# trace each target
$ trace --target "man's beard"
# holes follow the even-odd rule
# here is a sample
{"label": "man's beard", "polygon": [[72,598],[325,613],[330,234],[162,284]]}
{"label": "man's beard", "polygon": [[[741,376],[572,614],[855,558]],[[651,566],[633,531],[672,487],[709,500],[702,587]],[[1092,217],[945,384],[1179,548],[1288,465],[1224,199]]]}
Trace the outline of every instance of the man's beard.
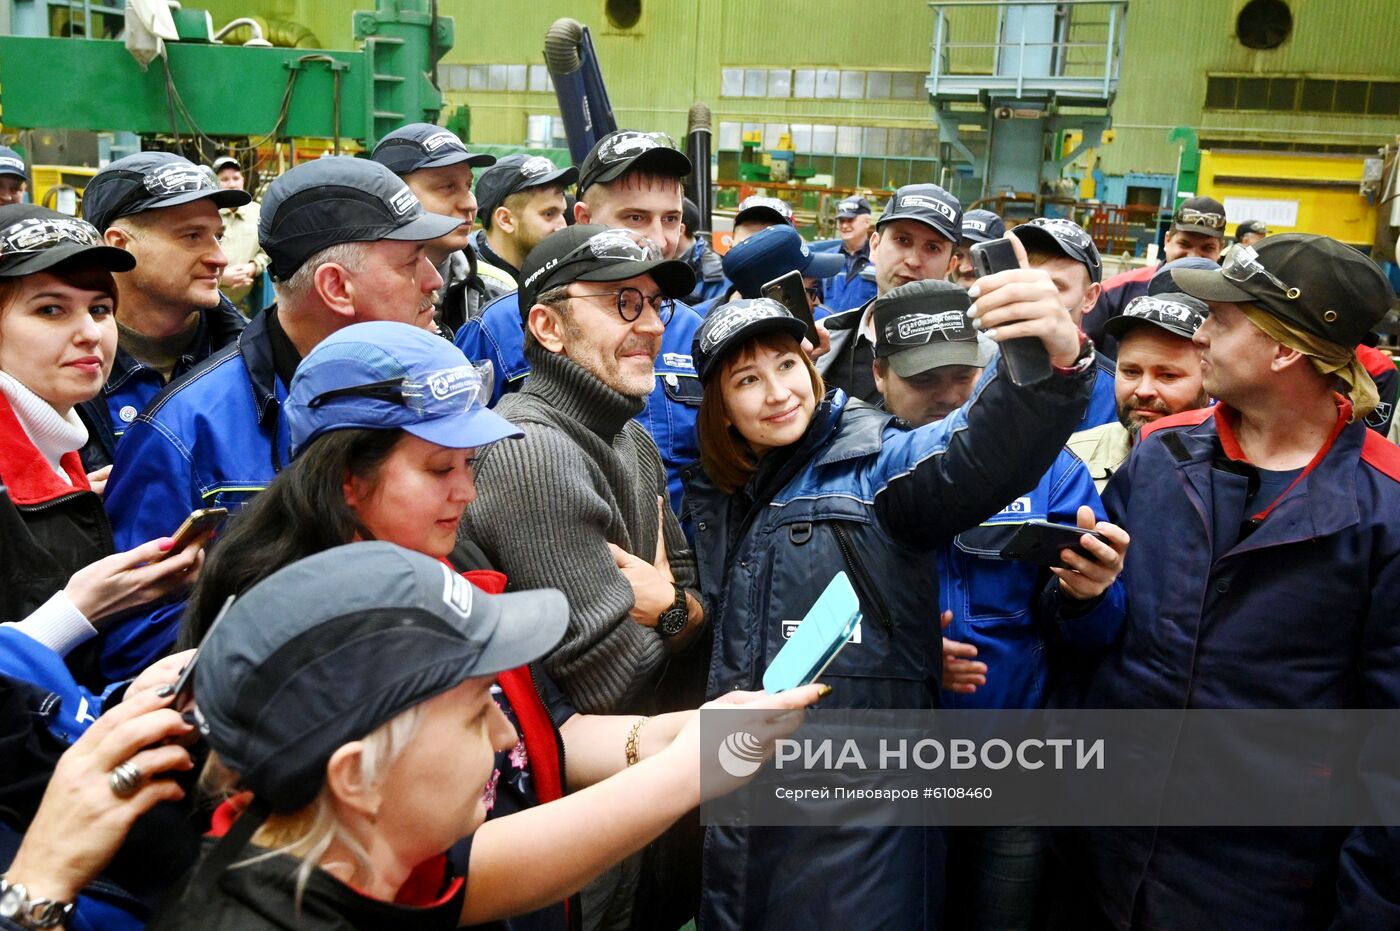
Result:
{"label": "man's beard", "polygon": [[1161,418],[1146,420],[1133,415],[1139,411],[1155,412],[1163,416],[1168,416],[1186,410],[1200,409],[1209,405],[1210,401],[1209,395],[1203,390],[1197,397],[1192,404],[1177,411],[1173,411],[1160,399],[1144,404],[1120,405],[1118,409],[1118,420],[1129,432],[1132,442],[1136,442],[1143,427]]}

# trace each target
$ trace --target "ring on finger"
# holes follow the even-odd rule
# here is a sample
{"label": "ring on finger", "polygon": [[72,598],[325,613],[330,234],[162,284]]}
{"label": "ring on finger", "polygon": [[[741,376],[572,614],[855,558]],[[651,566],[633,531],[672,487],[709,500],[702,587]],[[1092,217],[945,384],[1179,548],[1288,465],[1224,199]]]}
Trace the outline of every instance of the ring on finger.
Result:
{"label": "ring on finger", "polygon": [[114,795],[120,798],[127,798],[134,794],[140,787],[143,777],[141,771],[129,761],[124,761],[116,766],[109,775],[108,780],[109,786]]}

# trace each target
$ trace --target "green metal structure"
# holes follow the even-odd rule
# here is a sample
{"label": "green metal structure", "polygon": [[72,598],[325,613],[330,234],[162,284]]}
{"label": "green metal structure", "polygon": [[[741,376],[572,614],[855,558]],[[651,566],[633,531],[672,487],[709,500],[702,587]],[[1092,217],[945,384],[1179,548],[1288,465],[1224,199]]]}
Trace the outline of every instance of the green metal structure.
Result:
{"label": "green metal structure", "polygon": [[378,0],[376,10],[353,13],[353,36],[363,44],[360,51],[344,51],[232,46],[202,41],[167,41],[165,56],[143,71],[120,41],[10,36],[0,37],[0,101],[6,128],[61,127],[65,129],[222,137],[354,139],[367,149],[386,133],[408,121],[436,122],[444,103],[431,77],[440,58],[451,48],[454,36],[453,19],[434,15],[434,0]]}

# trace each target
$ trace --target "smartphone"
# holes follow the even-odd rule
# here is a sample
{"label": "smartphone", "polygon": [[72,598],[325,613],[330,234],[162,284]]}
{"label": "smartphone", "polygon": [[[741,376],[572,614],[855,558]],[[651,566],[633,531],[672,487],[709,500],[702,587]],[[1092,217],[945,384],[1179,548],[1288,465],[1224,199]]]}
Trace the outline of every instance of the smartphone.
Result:
{"label": "smartphone", "polygon": [[1072,526],[1037,520],[1032,520],[1021,524],[999,553],[1002,559],[1028,562],[1049,567],[1065,567],[1060,555],[1063,550],[1068,549],[1088,558],[1092,558],[1080,543],[1082,537],[1086,534],[1104,542],[1102,534]]}
{"label": "smartphone", "polygon": [[[197,662],[200,657],[201,650],[197,649],[186,666],[182,669],[175,684],[175,695],[173,706],[178,710],[186,709],[193,698],[194,676]],[[230,595],[225,600],[214,620],[205,635],[205,640],[226,616],[235,600],[236,595]]]}
{"label": "smartphone", "polygon": [[776,693],[814,682],[854,634],[861,617],[858,597],[845,572],[837,572],[763,674],[763,688],[770,693]]}
{"label": "smartphone", "polygon": [[787,307],[792,314],[806,325],[809,340],[815,345],[817,341],[816,336],[815,322],[805,288],[804,280],[800,270],[793,270],[762,285],[760,291],[762,296],[775,300]]}
{"label": "smartphone", "polygon": [[[1048,353],[1039,339],[1031,336],[1000,342],[1001,353],[1005,360],[1008,373],[1015,384],[1022,386],[1036,383],[1050,377],[1052,372]],[[1012,243],[1005,238],[973,244],[968,252],[979,277],[1020,267]]]}
{"label": "smartphone", "polygon": [[192,545],[203,546],[228,516],[228,510],[221,507],[194,510],[185,520],[175,532],[173,546],[155,561],[164,559]]}

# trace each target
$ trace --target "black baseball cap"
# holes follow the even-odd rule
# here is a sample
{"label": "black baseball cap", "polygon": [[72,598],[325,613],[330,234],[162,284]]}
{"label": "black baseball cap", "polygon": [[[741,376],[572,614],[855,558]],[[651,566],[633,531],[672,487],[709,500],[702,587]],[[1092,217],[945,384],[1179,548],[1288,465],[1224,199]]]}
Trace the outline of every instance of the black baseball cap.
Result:
{"label": "black baseball cap", "polygon": [[955,243],[960,240],[962,211],[960,202],[956,197],[938,185],[925,183],[907,185],[895,191],[876,224],[878,229],[895,220],[915,220],[928,226],[948,240]]}
{"label": "black baseball cap", "polygon": [[1162,292],[1137,297],[1128,303],[1121,315],[1110,319],[1104,326],[1104,332],[1121,340],[1128,331],[1142,324],[1154,325],[1176,336],[1190,340],[1202,324],[1209,311],[1207,306],[1201,301],[1188,295],[1177,292]]}
{"label": "black baseball cap", "polygon": [[177,206],[208,198],[220,209],[241,207],[252,200],[246,191],[223,189],[216,184],[213,172],[173,153],[141,152],[113,161],[99,171],[87,184],[82,193],[83,216],[102,233],[117,219],[151,210]]}
{"label": "black baseball cap", "polygon": [[1092,282],[1100,282],[1102,278],[1102,262],[1098,251],[1092,239],[1082,227],[1069,219],[1040,217],[1014,227],[1013,232],[1026,248],[1060,253],[1084,265],[1088,270]]}
{"label": "black baseball cap", "polygon": [[661,133],[648,133],[630,130],[618,130],[601,138],[582,162],[579,172],[578,193],[580,197],[593,184],[611,182],[634,170],[639,170],[680,179],[690,174],[693,169],[690,160],[676,148],[673,139]]}
{"label": "black baseball cap", "polygon": [[1235,237],[1238,240],[1246,235],[1252,234],[1264,237],[1269,234],[1267,225],[1262,220],[1247,220],[1240,223],[1236,228]]}
{"label": "black baseball cap", "polygon": [[578,281],[622,281],[643,275],[650,275],[664,294],[673,298],[685,298],[695,287],[694,271],[684,261],[664,259],[658,247],[650,240],[630,230],[611,228],[595,224],[579,224],[553,232],[532,249],[522,266],[518,302],[523,319],[527,317],[539,294]]}
{"label": "black baseball cap", "polygon": [[1219,269],[1219,263],[1213,260],[1198,256],[1188,256],[1161,265],[1153,274],[1146,293],[1150,295],[1162,293],[1180,293],[1180,289],[1172,277],[1172,271],[1182,268],[1198,269],[1212,271]]}
{"label": "black baseball cap", "polygon": [[577,182],[578,172],[572,165],[560,169],[547,157],[535,155],[517,154],[500,158],[476,179],[475,194],[483,226],[489,227],[491,214],[507,197],[527,189],[552,185],[566,187]]}
{"label": "black baseball cap", "polygon": [[1217,270],[1178,269],[1171,273],[1181,291],[1206,302],[1252,303],[1283,321],[1309,333],[1349,348],[1358,345],[1387,313],[1394,295],[1383,272],[1369,259],[1351,247],[1324,235],[1292,233],[1270,236],[1251,246],[1236,244],[1227,249]]}
{"label": "black baseball cap", "polygon": [[854,196],[842,200],[838,205],[836,215],[838,219],[849,219],[859,215],[870,215],[873,211],[869,202],[864,196]]}
{"label": "black baseball cap", "polygon": [[996,346],[990,339],[984,344],[967,316],[970,300],[966,290],[952,282],[931,279],[906,283],[878,298],[871,305],[872,322],[875,332],[874,354],[876,358],[885,358],[900,377],[911,377],[948,365],[986,366],[995,354]]}
{"label": "black baseball cap", "polygon": [[27,180],[28,176],[27,167],[23,159],[17,151],[8,147],[0,146],[0,175],[10,175],[19,177]]}
{"label": "black baseball cap", "polygon": [[494,156],[482,153],[470,153],[461,139],[452,132],[430,123],[412,123],[390,132],[379,141],[372,152],[371,158],[387,167],[397,175],[402,176],[421,169],[443,167],[463,163],[474,168],[494,165],[496,161]]}
{"label": "black baseball cap", "polygon": [[961,240],[976,243],[1003,238],[1005,234],[1005,223],[995,212],[983,209],[974,209],[963,214],[961,225]]}
{"label": "black baseball cap", "polygon": [[760,195],[752,195],[740,202],[733,222],[736,227],[740,224],[749,220],[789,225],[793,225],[793,212],[791,207],[779,198]]}
{"label": "black baseball cap", "polygon": [[43,271],[69,261],[91,262],[114,272],[129,272],[136,264],[135,256],[126,250],[105,245],[96,228],[86,221],[31,204],[13,204],[0,207],[0,278],[15,278]]}
{"label": "black baseball cap", "polygon": [[1226,226],[1226,208],[1217,200],[1203,195],[1186,199],[1176,211],[1171,229],[1172,232],[1181,231],[1212,236],[1223,240]]}
{"label": "black baseball cap", "polygon": [[343,156],[333,156],[306,161],[278,177],[270,185],[262,203],[259,225],[259,242],[271,261],[269,268],[276,280],[286,280],[312,256],[331,246],[347,242],[396,241],[427,241],[446,235],[462,225],[461,219],[426,212],[403,180],[378,161]]}
{"label": "black baseball cap", "polygon": [[786,332],[799,342],[808,336],[806,324],[792,315],[784,305],[773,299],[761,297],[752,299],[737,299],[715,308],[708,314],[695,335],[692,346],[692,359],[701,382],[706,381],[730,352],[760,334],[772,332]]}
{"label": "black baseball cap", "polygon": [[383,541],[341,545],[286,566],[259,582],[234,601],[202,643],[195,681],[196,719],[207,741],[258,800],[280,814],[296,811],[313,801],[323,785],[327,762],[338,747],[365,736],[407,710],[474,677],[489,675],[527,664],[554,648],[566,629],[569,615],[567,597],[552,588],[490,596],[476,588],[444,562]]}
{"label": "black baseball cap", "polygon": [[794,270],[801,271],[804,276],[824,279],[837,274],[844,265],[844,258],[836,252],[818,252],[811,250],[794,227],[780,224],[762,230],[734,245],[722,258],[722,267],[726,275],[744,297],[755,298],[760,296],[762,285]]}

